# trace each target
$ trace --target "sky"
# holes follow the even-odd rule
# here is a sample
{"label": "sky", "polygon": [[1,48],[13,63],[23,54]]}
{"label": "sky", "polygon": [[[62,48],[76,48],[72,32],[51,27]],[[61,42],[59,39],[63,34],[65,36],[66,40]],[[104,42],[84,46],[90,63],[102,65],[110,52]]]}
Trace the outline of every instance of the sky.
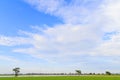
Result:
{"label": "sky", "polygon": [[120,0],[1,0],[0,3],[0,73],[13,73],[12,69],[15,67],[21,67],[21,73],[40,73],[45,72],[43,73],[54,72],[67,72],[65,73],[75,72],[75,70],[80,70],[84,73],[89,72],[104,73],[105,71],[109,71],[115,73],[120,73],[120,35]]}

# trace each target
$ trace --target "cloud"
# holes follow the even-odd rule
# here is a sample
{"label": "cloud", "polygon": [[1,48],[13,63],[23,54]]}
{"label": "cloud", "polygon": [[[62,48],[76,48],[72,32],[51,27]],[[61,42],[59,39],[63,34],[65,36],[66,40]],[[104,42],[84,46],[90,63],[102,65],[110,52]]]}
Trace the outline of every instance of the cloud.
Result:
{"label": "cloud", "polygon": [[1,35],[0,38],[0,45],[7,46],[15,46],[25,44],[27,44],[29,39],[28,38],[20,37],[13,37],[5,36]]}
{"label": "cloud", "polygon": [[[36,6],[34,7],[41,12],[45,12],[45,13],[53,15],[63,19],[63,20],[66,24],[70,23],[68,24],[90,24],[88,25],[96,27],[98,26],[100,27],[101,25],[101,29],[105,30],[106,31],[111,31],[118,30],[119,28],[119,23],[120,17],[119,19],[120,7],[119,5],[120,1],[118,0],[96,0],[98,1],[94,0],[72,0],[69,2],[68,2],[64,0],[34,0],[35,1],[31,0],[25,0],[30,4],[34,6],[32,7]],[[53,4],[48,4],[50,3],[55,3]]]}
{"label": "cloud", "polygon": [[42,12],[46,12],[45,13],[53,15],[63,19],[64,22],[67,23],[77,24],[78,23],[86,23],[89,19],[89,17],[94,15],[94,13],[98,8],[99,10],[99,4],[103,1],[101,0],[102,1],[88,0],[71,0],[69,4],[67,1],[63,0],[33,0],[35,1],[31,0],[26,0],[26,1],[38,10]]}
{"label": "cloud", "polygon": [[105,26],[104,30],[106,31],[110,31],[108,32],[113,31],[120,31],[120,30],[119,26],[120,28],[119,24],[120,26],[119,20],[120,22],[120,15],[119,17],[120,12],[120,8],[119,4],[120,6],[120,1],[118,0],[105,0],[104,6],[103,4],[102,7],[102,11],[103,19],[102,19],[104,23],[103,26]]}
{"label": "cloud", "polygon": [[35,57],[43,58],[47,59],[51,58],[49,59],[61,59],[61,57],[73,56],[76,55],[74,56],[80,55],[84,55],[89,54],[88,51],[90,51],[96,47],[96,43],[97,45],[101,40],[96,33],[92,31],[92,30],[87,27],[89,26],[71,25],[67,24],[69,25],[64,24],[66,25],[58,25],[54,27],[50,28],[50,27],[44,30],[43,30],[42,34],[36,33],[31,33],[31,36],[29,32],[28,37],[31,39],[28,41],[32,42],[29,44],[33,46],[31,47],[30,47],[23,49],[15,49],[14,52],[26,53],[31,55]]}
{"label": "cloud", "polygon": [[95,47],[95,52],[92,52],[94,56],[95,53],[95,55],[108,56],[120,56],[119,50],[120,51],[119,49],[120,45],[120,33],[119,32],[111,36],[109,40],[105,41],[100,45],[96,48]]}
{"label": "cloud", "polygon": [[0,60],[8,61],[13,62],[17,62],[19,61],[9,56],[6,56],[0,55]]}
{"label": "cloud", "polygon": [[[22,53],[23,53],[39,58],[49,61],[55,61],[71,59],[74,60],[71,58],[78,56],[100,56],[98,55],[105,56],[116,56],[120,55],[119,51],[120,43],[119,45],[120,39],[119,41],[120,36],[119,32],[120,32],[119,24],[120,25],[119,21],[120,21],[119,15],[120,7],[119,9],[120,1],[118,0],[96,0],[73,0],[69,3],[63,0],[27,0],[27,2],[40,11],[51,15],[56,16],[64,21],[64,24],[56,25],[52,26],[54,27],[49,27],[49,25],[46,29],[42,29],[40,28],[35,26],[35,28],[39,31],[35,33],[23,31],[21,31],[23,35],[27,37],[23,37],[21,36],[17,37],[1,36],[0,41],[0,45],[8,46],[23,45],[24,45],[28,44],[32,46],[25,48],[17,48],[13,49],[13,52]],[[112,34],[106,35],[107,33],[111,33],[114,32],[118,34]],[[107,37],[108,40],[105,40],[104,37]]]}

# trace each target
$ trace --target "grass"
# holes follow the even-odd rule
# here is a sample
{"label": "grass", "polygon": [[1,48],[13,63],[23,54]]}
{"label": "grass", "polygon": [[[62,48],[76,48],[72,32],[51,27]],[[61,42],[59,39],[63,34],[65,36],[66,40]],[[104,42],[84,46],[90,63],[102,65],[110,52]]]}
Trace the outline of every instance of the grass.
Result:
{"label": "grass", "polygon": [[41,76],[39,77],[0,77],[0,80],[120,80],[120,76]]}

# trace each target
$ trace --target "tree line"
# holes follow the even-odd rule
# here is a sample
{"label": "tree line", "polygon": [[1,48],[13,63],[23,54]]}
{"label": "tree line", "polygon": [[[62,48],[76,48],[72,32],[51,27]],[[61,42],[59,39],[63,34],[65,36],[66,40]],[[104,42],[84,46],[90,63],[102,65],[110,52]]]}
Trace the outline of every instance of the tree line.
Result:
{"label": "tree line", "polygon": [[[105,73],[82,73],[82,71],[80,70],[75,70],[75,73],[31,73],[21,74],[20,72],[20,68],[19,67],[13,68],[15,78],[16,77],[19,75],[120,75],[120,73],[112,73],[109,71],[105,71]],[[13,75],[12,73],[11,75]],[[10,75],[10,74],[9,73],[9,75]]]}

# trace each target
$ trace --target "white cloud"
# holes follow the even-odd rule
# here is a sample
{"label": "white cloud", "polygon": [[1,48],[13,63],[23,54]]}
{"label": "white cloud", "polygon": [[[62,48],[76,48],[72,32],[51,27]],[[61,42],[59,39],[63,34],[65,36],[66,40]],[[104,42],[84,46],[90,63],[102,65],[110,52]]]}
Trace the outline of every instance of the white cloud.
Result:
{"label": "white cloud", "polygon": [[118,0],[106,0],[104,4],[103,6],[102,4],[102,9],[103,11],[102,12],[104,24],[103,25],[105,26],[104,30],[107,31],[120,31],[120,22],[119,24],[120,18],[120,14],[119,16],[120,12],[120,1]]}
{"label": "white cloud", "polygon": [[65,23],[71,23],[69,24],[73,23],[71,24],[86,23],[88,21],[90,16],[94,16],[93,15],[95,11],[95,10],[99,9],[99,6],[96,6],[100,4],[98,3],[102,1],[88,0],[89,1],[85,0],[72,0],[69,4],[64,0],[33,0],[35,1],[31,0],[26,0],[27,2],[33,6],[36,6],[34,7],[38,9],[37,10],[53,15],[63,19]]}
{"label": "white cloud", "polygon": [[[96,0],[98,1],[94,0],[73,0],[69,3],[68,3],[64,0],[34,0],[35,1],[31,0],[25,0],[29,3],[35,6],[39,11],[46,12],[46,13],[51,14],[55,16],[59,17],[63,19],[65,23],[74,24],[79,24],[79,25],[84,23],[85,24],[89,24],[91,26],[95,27],[99,25],[101,25],[102,29],[106,31],[112,31],[120,29],[119,28],[119,26],[120,22],[119,24],[120,18],[119,14],[120,12],[120,5],[119,7],[120,1],[118,0]],[[55,4],[50,4],[50,3],[54,3]]]}
{"label": "white cloud", "polygon": [[[51,56],[56,55],[54,56],[58,55],[60,56],[67,55],[76,55],[74,54],[78,55],[85,54],[82,52],[86,52],[86,49],[89,50],[95,47],[97,43],[101,41],[97,34],[92,31],[92,30],[87,27],[89,26],[81,26],[77,25],[73,27],[73,25],[59,25],[52,28],[49,28],[45,30],[43,30],[43,34],[39,34],[35,33],[35,34],[30,33],[33,35],[29,36],[31,35],[28,36],[31,37],[30,41],[33,46],[34,51],[37,52],[41,52],[42,55],[50,55],[48,56],[53,55]],[[29,52],[27,53],[34,52],[29,50],[30,49],[30,47],[27,51],[31,51]],[[22,50],[25,52],[26,52],[26,51]]]}
{"label": "white cloud", "polygon": [[62,4],[63,2],[64,4],[64,0],[45,0],[47,1],[43,0],[26,0],[27,2],[31,4],[36,8],[39,10],[44,11],[47,13],[51,13],[52,14],[57,11]]}
{"label": "white cloud", "polygon": [[95,47],[95,52],[91,53],[94,55],[108,56],[120,56],[120,49],[119,51],[120,45],[120,33],[118,33],[116,34],[112,36],[111,35],[111,39],[103,42],[103,43],[96,48]]}
{"label": "white cloud", "polygon": [[[112,31],[119,32],[120,30],[120,22],[119,24],[120,18],[119,14],[120,8],[119,9],[120,1],[118,0],[107,0],[103,1],[100,3],[97,1],[93,0],[84,0],[87,2],[78,2],[82,0],[77,0],[73,1],[74,3],[67,4],[65,1],[61,0],[28,0],[28,3],[32,4],[34,6],[40,11],[57,16],[63,19],[65,23],[66,24],[56,25],[52,27],[49,27],[45,29],[38,29],[43,32],[41,33],[35,33],[22,31],[22,33],[28,38],[22,37],[13,37],[1,36],[0,41],[0,45],[10,46],[15,45],[23,45],[29,44],[33,46],[26,48],[19,48],[12,50],[15,52],[25,53],[35,57],[41,58],[49,61],[50,60],[54,61],[57,60],[61,60],[61,58],[70,58],[77,55],[77,56],[86,55],[104,55],[102,56],[120,55],[119,51],[120,43],[119,39],[120,35],[118,34],[114,35],[108,40],[103,40],[104,35],[109,32],[114,32]],[[87,5],[88,1],[89,1],[93,4],[91,4]]]}
{"label": "white cloud", "polygon": [[14,46],[23,44],[27,44],[29,39],[28,38],[20,37],[13,37],[3,36],[4,35],[0,36],[0,45],[9,46]]}
{"label": "white cloud", "polygon": [[0,55],[0,60],[8,61],[13,62],[17,62],[19,61],[9,56],[6,56]]}

